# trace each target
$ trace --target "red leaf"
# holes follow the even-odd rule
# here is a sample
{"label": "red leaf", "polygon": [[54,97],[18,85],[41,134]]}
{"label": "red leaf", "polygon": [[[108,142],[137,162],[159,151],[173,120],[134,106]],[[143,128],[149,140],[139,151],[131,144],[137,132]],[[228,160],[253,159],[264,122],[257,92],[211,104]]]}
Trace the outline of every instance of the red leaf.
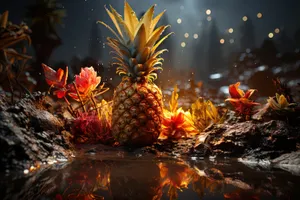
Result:
{"label": "red leaf", "polygon": [[68,68],[67,66],[65,72],[60,68],[56,71],[50,67],[44,64],[42,64],[43,70],[44,68],[45,77],[47,84],[53,87],[60,89],[65,87],[67,82],[68,74]]}

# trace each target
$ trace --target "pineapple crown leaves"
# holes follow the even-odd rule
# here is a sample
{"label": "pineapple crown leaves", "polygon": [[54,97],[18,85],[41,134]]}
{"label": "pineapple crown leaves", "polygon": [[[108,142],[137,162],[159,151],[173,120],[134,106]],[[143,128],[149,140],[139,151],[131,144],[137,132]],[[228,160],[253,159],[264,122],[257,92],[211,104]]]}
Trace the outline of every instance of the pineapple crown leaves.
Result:
{"label": "pineapple crown leaves", "polygon": [[165,49],[156,51],[163,41],[173,34],[172,32],[161,38],[162,33],[170,26],[168,25],[162,26],[155,28],[165,11],[162,12],[153,18],[155,5],[149,8],[140,20],[137,17],[135,13],[127,2],[125,0],[124,13],[124,20],[122,17],[111,5],[110,10],[105,7],[106,11],[114,24],[116,31],[102,21],[98,21],[98,23],[102,24],[112,32],[116,39],[108,37],[108,45],[113,49],[113,53],[117,56],[113,57],[116,61],[114,64],[118,66],[116,71],[118,75],[123,75],[134,78],[144,77],[151,82],[157,78],[156,70],[161,70],[163,59],[159,56],[167,50]]}

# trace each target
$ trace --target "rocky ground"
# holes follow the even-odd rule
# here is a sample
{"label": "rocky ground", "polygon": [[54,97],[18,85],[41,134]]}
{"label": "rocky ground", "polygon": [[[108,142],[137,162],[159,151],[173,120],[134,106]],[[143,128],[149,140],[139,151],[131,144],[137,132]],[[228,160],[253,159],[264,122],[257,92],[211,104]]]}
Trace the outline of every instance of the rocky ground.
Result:
{"label": "rocky ground", "polygon": [[1,171],[13,169],[28,169],[37,162],[45,163],[45,162],[53,160],[68,159],[72,154],[71,150],[72,146],[68,139],[68,135],[64,128],[64,122],[56,116],[46,110],[47,105],[44,103],[41,93],[36,93],[33,95],[34,99],[31,97],[24,98],[12,105],[5,100],[4,96],[0,96],[0,169]]}
{"label": "rocky ground", "polygon": [[[159,155],[197,157],[207,157],[211,156],[221,158],[231,157],[246,160],[268,160],[275,165],[293,165],[300,164],[300,159],[294,159],[299,157],[300,143],[300,123],[296,123],[292,124],[286,120],[270,119],[263,121],[252,120],[239,122],[231,113],[226,123],[213,125],[204,130],[201,137],[190,138],[177,141],[160,141],[149,147],[145,147],[140,149],[125,149],[141,155],[148,153]],[[50,160],[68,160],[75,152],[70,141],[70,136],[69,132],[65,130],[65,121],[47,111],[48,106],[40,93],[35,93],[33,99],[28,97],[23,99],[12,105],[5,101],[3,96],[0,100],[0,164],[1,171],[7,169],[27,169],[36,162],[46,162]],[[113,148],[125,150],[121,147],[107,147],[108,152]]]}

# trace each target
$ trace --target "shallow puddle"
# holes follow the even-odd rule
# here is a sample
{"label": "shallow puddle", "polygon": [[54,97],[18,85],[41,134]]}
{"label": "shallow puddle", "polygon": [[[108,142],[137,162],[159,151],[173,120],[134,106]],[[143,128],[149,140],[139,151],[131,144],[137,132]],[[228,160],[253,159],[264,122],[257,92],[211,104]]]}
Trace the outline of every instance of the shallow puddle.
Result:
{"label": "shallow puddle", "polygon": [[20,175],[12,174],[4,176],[0,182],[2,199],[24,199],[28,200],[33,199],[53,200],[70,199],[80,199],[84,200],[97,199],[141,199],[145,200],[174,199],[278,199],[297,199],[300,195],[299,184],[300,186],[300,177],[278,169],[272,169],[256,167],[250,167],[232,160],[215,161],[195,159],[179,159],[164,157],[155,157],[151,155],[144,155],[114,151],[107,151],[103,152],[92,152],[80,155],[71,162],[65,163],[55,164],[50,167],[33,172],[26,175]]}

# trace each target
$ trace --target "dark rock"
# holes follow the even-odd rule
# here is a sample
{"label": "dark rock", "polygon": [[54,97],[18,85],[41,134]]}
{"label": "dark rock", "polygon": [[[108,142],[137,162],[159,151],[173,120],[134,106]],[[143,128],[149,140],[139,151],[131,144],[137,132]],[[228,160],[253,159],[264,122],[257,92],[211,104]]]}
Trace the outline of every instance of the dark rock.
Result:
{"label": "dark rock", "polygon": [[[267,122],[249,121],[232,124],[227,123],[223,124],[214,125],[204,131],[203,135],[208,135],[205,142],[210,148],[212,154],[215,155],[225,157],[232,157],[251,156],[258,159],[275,158],[282,154],[297,150],[297,146],[300,142],[300,126],[290,126],[287,122],[276,120],[272,120]],[[200,145],[195,150],[203,148]]]}
{"label": "dark rock", "polygon": [[45,161],[49,158],[67,159],[72,154],[71,150],[71,145],[68,140],[64,129],[64,125],[63,121],[47,111],[41,102],[41,94],[34,94],[33,97],[39,97],[35,99],[29,98],[25,98],[13,105],[9,105],[9,104],[2,95],[0,98],[0,156],[0,170],[11,169],[20,169],[29,168],[34,163],[39,161],[41,162]]}

